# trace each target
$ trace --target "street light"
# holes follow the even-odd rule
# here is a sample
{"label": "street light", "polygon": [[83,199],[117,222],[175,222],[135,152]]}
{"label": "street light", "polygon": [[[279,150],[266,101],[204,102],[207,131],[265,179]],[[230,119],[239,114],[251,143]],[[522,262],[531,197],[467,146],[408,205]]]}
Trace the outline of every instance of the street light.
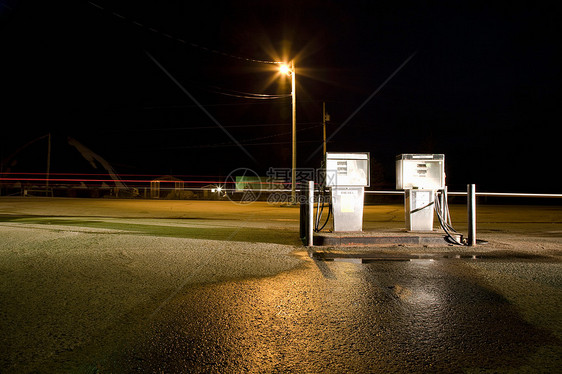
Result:
{"label": "street light", "polygon": [[291,73],[291,69],[289,65],[285,64],[281,64],[279,69],[281,73],[281,74],[286,75],[290,75]]}
{"label": "street light", "polygon": [[292,90],[291,94],[292,100],[292,150],[291,183],[291,203],[296,203],[296,95],[295,72],[294,61],[291,61],[290,65],[288,64],[281,64],[279,69],[282,74],[290,75],[291,77]]}

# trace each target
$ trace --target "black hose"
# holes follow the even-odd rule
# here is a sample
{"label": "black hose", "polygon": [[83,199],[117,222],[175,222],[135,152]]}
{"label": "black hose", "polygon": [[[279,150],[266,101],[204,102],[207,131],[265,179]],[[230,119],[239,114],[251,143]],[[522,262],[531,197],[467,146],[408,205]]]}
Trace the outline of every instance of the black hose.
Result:
{"label": "black hose", "polygon": [[319,196],[316,219],[314,231],[319,232],[325,227],[329,220],[331,215],[332,207],[330,202],[328,205],[328,209],[329,207],[328,214],[326,220],[322,226],[323,227],[319,227],[320,225],[320,221],[322,217],[323,213],[325,207],[324,202],[326,194],[326,190],[324,188],[322,191],[322,195],[319,195]]}
{"label": "black hose", "polygon": [[447,220],[446,217],[450,217],[449,212],[449,208],[447,202],[446,195],[444,201],[444,212],[447,212],[445,219],[441,214],[442,208],[439,201],[437,194],[435,197],[435,209],[440,225],[447,235],[447,239],[454,244],[461,245],[468,245],[465,243],[461,242],[454,237],[453,233],[458,234],[458,233]]}
{"label": "black hose", "polygon": [[317,205],[315,222],[314,226],[314,230],[316,233],[319,225],[319,221],[321,216],[321,212],[323,209],[323,202],[322,205],[322,209],[320,206],[322,199],[322,197],[319,193],[318,196],[318,200]]}
{"label": "black hose", "polygon": [[325,227],[329,220],[331,215],[332,210],[332,206],[330,202],[329,204],[329,208],[328,213],[326,220],[321,228],[320,228],[316,231],[319,232]]}

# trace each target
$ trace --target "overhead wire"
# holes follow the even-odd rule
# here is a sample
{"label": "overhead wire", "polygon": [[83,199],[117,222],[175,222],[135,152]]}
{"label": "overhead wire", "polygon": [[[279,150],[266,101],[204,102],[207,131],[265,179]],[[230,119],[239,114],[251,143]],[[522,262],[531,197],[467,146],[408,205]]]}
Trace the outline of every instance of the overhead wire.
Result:
{"label": "overhead wire", "polygon": [[[209,88],[205,88],[207,91],[227,96],[234,97],[249,99],[265,100],[269,100],[282,99],[291,97],[291,94],[270,94],[252,93],[244,92],[233,90],[229,90],[219,87],[213,86],[209,86]],[[224,92],[229,91],[231,92]]]}
{"label": "overhead wire", "polygon": [[[275,137],[279,136],[288,135],[292,134],[292,131],[288,132],[286,132],[268,135],[260,137],[250,139],[246,139],[246,141],[250,141],[261,140]],[[316,124],[315,126],[311,126],[304,128],[297,129],[297,132],[305,131],[308,130],[322,126],[322,124]]]}
{"label": "overhead wire", "polygon": [[[161,148],[156,148],[150,149],[155,151],[164,150],[170,150],[193,149],[216,148],[224,148],[233,147],[237,144],[229,143],[218,143],[216,144],[199,145],[185,146],[169,147]],[[278,142],[251,143],[241,143],[241,145],[246,146],[262,146],[273,145],[292,144],[292,141],[280,141]],[[311,143],[316,143],[316,141],[310,140],[305,141],[297,141],[298,144]]]}
{"label": "overhead wire", "polygon": [[156,34],[162,35],[162,36],[179,43],[211,53],[243,61],[264,64],[281,64],[284,62],[253,58],[249,57],[241,56],[200,45],[183,39],[162,31],[151,26],[146,25],[136,19],[132,19],[120,13],[114,11],[92,1],[86,1],[92,6],[108,13],[115,17],[128,22],[136,26]]}
{"label": "overhead wire", "polygon": [[[146,106],[142,109],[149,110],[157,110],[180,109],[185,109],[189,108],[196,107],[196,105],[187,105],[181,104],[183,105],[170,105],[150,106]],[[243,102],[232,102],[228,103],[206,103],[204,107],[210,107],[231,106],[245,106],[250,104]],[[323,100],[299,99],[299,103],[322,103]],[[261,102],[254,102],[250,105],[272,105],[268,102]]]}
{"label": "overhead wire", "polygon": [[[292,132],[283,132],[264,136],[242,140],[241,143],[244,146],[271,145],[281,144],[285,144],[289,142],[278,142],[256,143],[252,143],[252,142],[260,140],[268,139],[276,137],[281,136],[292,134]],[[214,148],[229,147],[235,145],[230,142],[221,142],[223,143],[207,144],[203,144],[188,146],[170,147],[166,147],[167,150],[171,149],[175,149]],[[316,124],[315,126],[311,126],[303,128],[297,129],[297,132],[305,131],[322,126],[322,124]],[[315,142],[317,141],[298,141],[298,143],[308,143]]]}
{"label": "overhead wire", "polygon": [[[216,126],[190,126],[188,127],[176,127],[162,128],[158,127],[154,128],[144,128],[122,129],[109,129],[105,132],[126,132],[130,133],[131,131],[140,132],[145,132],[156,131],[160,132],[169,131],[181,131],[204,130],[216,130]],[[262,124],[240,125],[225,125],[222,127],[229,128],[250,128],[273,127],[279,127],[281,126],[286,127],[292,125],[289,123],[273,123],[271,124]],[[318,122],[299,122],[298,125],[303,125],[318,124]],[[296,130],[300,131],[301,129]]]}

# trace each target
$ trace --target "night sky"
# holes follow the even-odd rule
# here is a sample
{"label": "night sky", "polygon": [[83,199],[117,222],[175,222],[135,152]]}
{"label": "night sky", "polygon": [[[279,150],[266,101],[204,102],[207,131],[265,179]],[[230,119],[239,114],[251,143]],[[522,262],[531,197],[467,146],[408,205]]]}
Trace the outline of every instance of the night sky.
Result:
{"label": "night sky", "polygon": [[[6,160],[25,144],[51,132],[53,141],[52,172],[83,172],[63,152],[66,136],[75,138],[110,162],[118,173],[190,176],[225,176],[234,169],[247,166],[263,176],[270,167],[286,168],[291,166],[291,100],[282,96],[290,93],[290,79],[278,74],[277,65],[266,62],[295,59],[297,87],[298,167],[320,167],[323,101],[330,116],[328,151],[369,151],[372,159],[373,188],[394,189],[394,156],[403,153],[445,153],[448,184],[452,190],[464,190],[467,183],[476,183],[480,190],[500,192],[562,192],[559,183],[560,66],[559,17],[554,2],[306,1],[103,1],[34,1],[0,0],[0,27],[1,157]],[[41,172],[45,170],[46,139],[42,138],[18,153],[20,163],[11,169],[23,172]]]}

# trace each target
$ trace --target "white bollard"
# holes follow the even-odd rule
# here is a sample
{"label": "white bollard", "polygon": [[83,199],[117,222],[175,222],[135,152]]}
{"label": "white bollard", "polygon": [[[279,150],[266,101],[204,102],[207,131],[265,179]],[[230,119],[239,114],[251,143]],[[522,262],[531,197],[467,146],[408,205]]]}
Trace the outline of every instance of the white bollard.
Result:
{"label": "white bollard", "polygon": [[475,184],[467,184],[467,199],[468,221],[468,246],[476,246],[476,201]]}
{"label": "white bollard", "polygon": [[309,207],[308,210],[308,225],[307,230],[308,242],[308,246],[311,247],[313,246],[314,228],[314,181],[312,180],[308,182],[308,186],[307,203]]}

